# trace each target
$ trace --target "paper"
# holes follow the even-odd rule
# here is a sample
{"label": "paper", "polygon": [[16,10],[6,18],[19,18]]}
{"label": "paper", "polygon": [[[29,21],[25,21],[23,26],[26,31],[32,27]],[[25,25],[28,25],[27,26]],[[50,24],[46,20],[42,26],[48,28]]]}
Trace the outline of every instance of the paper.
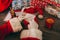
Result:
{"label": "paper", "polygon": [[4,19],[3,21],[7,21],[10,20],[12,16],[11,15],[9,11],[8,13]]}
{"label": "paper", "polygon": [[14,32],[17,32],[21,30],[22,28],[21,24],[17,17],[10,19],[9,21],[11,25]]}

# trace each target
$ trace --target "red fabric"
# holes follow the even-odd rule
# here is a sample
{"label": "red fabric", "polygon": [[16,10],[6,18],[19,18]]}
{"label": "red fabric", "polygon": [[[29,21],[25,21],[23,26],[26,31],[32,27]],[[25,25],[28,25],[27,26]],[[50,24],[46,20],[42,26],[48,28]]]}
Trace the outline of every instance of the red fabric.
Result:
{"label": "red fabric", "polygon": [[[49,0],[31,0],[30,3],[30,5],[34,6],[38,5],[40,7],[45,7],[46,3],[45,1],[51,1]],[[44,1],[45,5],[43,3]]]}
{"label": "red fabric", "polygon": [[44,6],[42,6],[44,9],[46,5],[47,7],[47,2],[44,2],[43,0],[42,5]]}
{"label": "red fabric", "polygon": [[39,21],[38,20],[35,16],[34,20],[38,25]]}
{"label": "red fabric", "polygon": [[51,24],[47,22],[46,21],[46,25],[48,29],[51,29],[53,25],[54,24]]}
{"label": "red fabric", "polygon": [[26,27],[28,27],[29,22],[25,20],[23,22]]}
{"label": "red fabric", "polygon": [[34,10],[34,8],[30,7],[30,8],[23,10],[27,13],[31,13],[31,14],[35,13]]}
{"label": "red fabric", "polygon": [[[28,27],[29,22],[25,20],[23,22],[26,28],[27,27]],[[34,20],[38,25],[38,20],[35,16]]]}
{"label": "red fabric", "polygon": [[13,31],[9,22],[6,22],[6,23],[0,26],[0,40],[4,40],[4,37],[10,33],[13,32]]}
{"label": "red fabric", "polygon": [[43,11],[42,8],[41,8],[38,6],[33,6],[35,7],[31,7],[27,9],[25,9],[25,12],[32,14],[36,14],[34,13],[39,12],[39,14],[43,15]]}
{"label": "red fabric", "polygon": [[10,5],[12,1],[13,0],[0,0],[0,12],[2,12],[7,9]]}
{"label": "red fabric", "polygon": [[41,4],[39,3],[43,1],[41,0],[30,0],[30,5],[34,6],[39,5],[40,7]]}
{"label": "red fabric", "polygon": [[29,37],[25,38],[20,39],[22,40],[40,40],[40,39]]}

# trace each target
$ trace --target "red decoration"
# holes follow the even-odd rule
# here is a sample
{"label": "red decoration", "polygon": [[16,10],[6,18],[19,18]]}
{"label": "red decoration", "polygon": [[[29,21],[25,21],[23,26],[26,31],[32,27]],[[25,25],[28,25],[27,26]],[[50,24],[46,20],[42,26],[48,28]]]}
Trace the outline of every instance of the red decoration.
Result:
{"label": "red decoration", "polygon": [[53,18],[47,18],[46,21],[46,25],[48,29],[51,29],[55,21]]}
{"label": "red decoration", "polygon": [[53,1],[49,0],[44,0],[44,2],[54,5],[58,7],[60,7],[60,4],[57,3]]}
{"label": "red decoration", "polygon": [[29,37],[27,38],[23,38],[20,40],[40,40],[40,39]]}
{"label": "red decoration", "polygon": [[45,7],[47,3],[45,1],[39,0],[31,0],[30,5],[35,6],[37,5],[41,7]]}
{"label": "red decoration", "polygon": [[7,9],[10,5],[12,1],[13,0],[0,0],[0,12],[2,12]]}

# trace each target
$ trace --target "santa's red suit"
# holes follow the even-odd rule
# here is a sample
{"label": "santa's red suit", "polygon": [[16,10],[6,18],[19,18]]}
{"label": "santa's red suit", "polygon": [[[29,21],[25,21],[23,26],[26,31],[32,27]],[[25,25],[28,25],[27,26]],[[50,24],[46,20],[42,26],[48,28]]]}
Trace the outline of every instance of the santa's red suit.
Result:
{"label": "santa's red suit", "polygon": [[17,18],[16,16],[15,18],[13,18],[8,21],[2,25],[0,27],[0,40],[4,40],[5,36],[12,32],[17,32],[21,30],[22,28],[22,27],[18,19]]}
{"label": "santa's red suit", "polygon": [[[5,24],[3,24],[2,26],[0,26],[0,30],[1,30],[0,40],[3,40],[6,35],[12,32],[17,32],[20,31],[22,28],[21,24],[20,23],[21,20],[26,19],[24,22],[25,25],[27,26],[30,22],[29,22],[31,19],[38,23],[36,20],[37,20],[36,16],[34,15],[36,11],[37,12],[38,11],[40,15],[42,15],[43,16],[43,12],[42,9],[39,7],[38,6],[35,6],[35,7],[29,7],[29,8],[25,9],[25,13],[27,13],[27,15],[25,17],[23,17],[23,19],[20,18],[21,17],[13,18],[11,19],[11,17],[9,16],[8,15],[10,15],[10,13],[7,15],[6,19],[4,21],[7,21]],[[30,17],[32,17],[30,18]],[[9,18],[8,18],[9,17]],[[8,18],[8,19],[7,19]],[[21,20],[20,19],[21,19]],[[9,20],[9,21],[8,21]]]}
{"label": "santa's red suit", "polygon": [[35,14],[37,12],[39,12],[39,15],[43,15],[43,11],[42,8],[36,5],[37,6],[32,6],[28,8],[28,6],[25,10],[26,13]]}

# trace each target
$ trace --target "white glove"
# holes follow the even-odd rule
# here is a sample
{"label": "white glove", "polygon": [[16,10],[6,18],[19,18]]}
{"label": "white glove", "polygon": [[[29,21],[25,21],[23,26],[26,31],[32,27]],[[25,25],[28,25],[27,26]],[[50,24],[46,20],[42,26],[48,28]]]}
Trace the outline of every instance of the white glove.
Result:
{"label": "white glove", "polygon": [[13,18],[9,20],[11,26],[13,30],[13,32],[17,32],[21,30],[22,28],[21,24],[20,23],[20,22],[17,17]]}

